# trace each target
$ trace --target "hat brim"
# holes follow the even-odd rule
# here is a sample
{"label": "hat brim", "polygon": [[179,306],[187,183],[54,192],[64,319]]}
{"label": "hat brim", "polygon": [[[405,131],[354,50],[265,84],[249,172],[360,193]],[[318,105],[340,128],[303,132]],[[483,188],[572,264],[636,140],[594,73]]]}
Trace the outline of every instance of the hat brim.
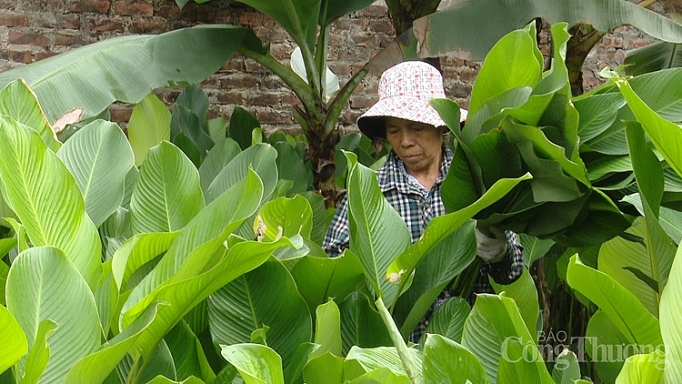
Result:
{"label": "hat brim", "polygon": [[[385,138],[385,119],[388,117],[394,117],[406,120],[420,122],[436,127],[447,126],[435,109],[429,103],[430,99],[406,96],[397,96],[395,97],[381,99],[368,110],[358,118],[357,123],[358,127],[362,133],[372,139],[378,137]],[[462,109],[462,119],[466,117],[466,110]]]}

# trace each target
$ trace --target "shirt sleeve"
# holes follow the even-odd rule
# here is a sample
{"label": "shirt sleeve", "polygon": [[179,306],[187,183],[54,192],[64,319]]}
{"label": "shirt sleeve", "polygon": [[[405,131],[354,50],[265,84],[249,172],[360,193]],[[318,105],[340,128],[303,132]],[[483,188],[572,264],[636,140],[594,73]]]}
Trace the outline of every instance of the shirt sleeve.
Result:
{"label": "shirt sleeve", "polygon": [[344,195],[336,211],[323,241],[322,247],[330,257],[339,257],[349,245],[349,227],[347,195]]}

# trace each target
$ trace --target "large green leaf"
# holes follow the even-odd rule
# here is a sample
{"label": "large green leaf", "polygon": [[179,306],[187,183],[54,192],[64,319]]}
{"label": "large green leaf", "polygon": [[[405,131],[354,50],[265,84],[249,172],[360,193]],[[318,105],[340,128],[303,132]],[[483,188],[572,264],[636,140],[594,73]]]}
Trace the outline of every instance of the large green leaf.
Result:
{"label": "large green leaf", "polygon": [[661,296],[659,317],[660,319],[660,330],[665,344],[666,364],[664,375],[666,383],[673,383],[682,381],[682,330],[681,325],[678,319],[682,316],[682,306],[679,299],[682,291],[682,258],[680,249],[678,247],[667,284]]}
{"label": "large green leaf", "polygon": [[199,83],[218,70],[229,58],[245,36],[247,29],[225,25],[202,25],[197,27],[180,29],[157,35],[134,35],[111,38],[62,53],[29,65],[18,67],[0,74],[0,87],[20,77],[34,90],[49,122],[53,122],[64,113],[75,108],[83,108],[85,118],[95,116],[115,101],[138,103],[148,95],[151,88],[180,84]]}
{"label": "large green leaf", "polygon": [[195,253],[186,262],[188,272],[194,272],[195,276],[171,279],[162,285],[128,313],[124,314],[124,322],[127,316],[132,319],[138,309],[150,302],[167,302],[173,305],[161,307],[156,319],[140,336],[139,341],[143,356],[148,356],[173,326],[179,321],[194,307],[203,301],[211,294],[243,274],[256,268],[267,260],[273,252],[282,247],[295,245],[288,240],[284,238],[274,243],[266,243],[247,241],[234,245],[214,264],[206,267],[205,255],[201,253]]}
{"label": "large green leaf", "polygon": [[285,384],[282,368],[282,359],[274,350],[266,346],[256,344],[242,343],[244,344],[225,345],[221,347],[221,354],[228,362],[236,367],[240,373],[246,384]]}
{"label": "large green leaf", "polygon": [[200,341],[187,323],[183,319],[172,329],[166,334],[164,338],[169,348],[175,364],[178,379],[186,379],[192,377],[201,378],[207,382],[213,381],[216,376],[209,364]]}
{"label": "large green leaf", "polygon": [[419,342],[422,346],[428,334],[438,334],[460,344],[463,331],[464,324],[471,311],[470,307],[466,300],[460,297],[454,297],[449,299],[441,305],[429,321],[425,332]]}
{"label": "large green leaf", "polygon": [[650,255],[650,270],[652,277],[656,280],[659,293],[666,283],[675,252],[675,245],[663,229],[659,221],[660,206],[665,186],[664,174],[659,160],[647,143],[642,129],[636,124],[632,123],[627,125],[626,132],[634,171],[643,206],[647,229],[645,238],[648,251]]}
{"label": "large green leaf", "polygon": [[605,313],[604,311],[598,310],[590,319],[585,334],[585,350],[594,363],[600,378],[605,382],[614,382],[622,368],[624,361],[621,359],[614,359],[613,356],[621,356],[624,360],[631,355],[636,354],[638,348],[629,342],[625,335],[623,335]]}
{"label": "large green leaf", "polygon": [[526,268],[530,269],[534,262],[543,257],[551,249],[554,244],[553,240],[545,239],[539,239],[536,237],[530,236],[526,234],[518,234],[517,236],[519,241],[523,246],[523,257]]}
{"label": "large green leaf", "polygon": [[25,228],[31,243],[36,246],[48,245],[58,247],[63,250],[70,262],[72,262],[90,285],[94,285],[101,274],[100,259],[101,245],[96,229],[86,212],[84,201],[78,186],[73,177],[64,164],[45,144],[35,131],[10,119],[2,117],[0,121],[0,151],[3,155],[3,159],[0,163],[0,177],[4,185],[3,195]]}
{"label": "large green leaf", "polygon": [[189,277],[194,277],[213,266],[216,261],[211,258],[215,252],[223,248],[223,243],[231,233],[249,217],[254,213],[261,199],[262,191],[262,184],[257,176],[253,171],[249,171],[247,177],[224,193],[196,215],[179,233],[160,262],[134,289],[123,308],[123,313],[134,307],[138,308],[125,316],[127,321],[122,324],[128,324],[152,302],[156,291],[166,286]]}
{"label": "large green leaf", "polygon": [[327,353],[331,353],[336,356],[342,356],[342,342],[340,330],[340,312],[338,307],[334,301],[331,300],[326,303],[321,305],[316,308],[315,325],[314,343],[320,346],[308,356],[308,360]]}
{"label": "large green leaf", "polygon": [[158,145],[163,141],[170,141],[170,130],[171,114],[166,105],[154,94],[150,93],[143,100],[136,104],[133,110],[127,127],[128,137],[131,146],[135,157],[135,165],[139,167],[142,165],[150,149]]}
{"label": "large green leaf", "polygon": [[215,177],[208,188],[205,197],[206,201],[210,202],[217,198],[223,192],[244,178],[251,168],[258,174],[264,186],[263,196],[263,200],[267,200],[273,192],[277,183],[278,177],[276,162],[277,151],[271,146],[267,144],[258,144],[252,146],[235,156]]}
{"label": "large green leaf", "polygon": [[410,244],[410,236],[406,224],[397,212],[385,198],[380,189],[375,174],[372,170],[357,162],[357,156],[350,152],[344,152],[349,165],[348,186],[348,211],[350,238],[349,249],[358,256],[364,268],[366,278],[374,289],[377,295],[392,305],[398,296],[398,287],[386,281],[387,269],[397,255],[403,252]]}
{"label": "large green leaf", "polygon": [[267,202],[260,210],[257,217],[257,227],[258,233],[265,241],[273,241],[282,236],[291,237],[296,235],[300,235],[305,239],[310,239],[312,227],[312,209],[307,199],[298,195],[292,198],[280,198]]}
{"label": "large green leaf", "polygon": [[[503,0],[484,0],[475,2],[457,2],[452,6],[444,10],[416,20],[413,29],[416,47],[419,47],[419,57],[432,57],[444,53],[458,50],[460,56],[475,60],[483,60],[491,48],[508,32],[521,28],[534,18],[541,18],[552,24],[566,21],[570,29],[579,24],[588,23],[597,30],[606,33],[621,25],[633,25],[648,35],[657,39],[672,42],[682,42],[682,26],[663,15],[657,14],[635,4],[618,0],[572,0],[564,1],[559,4],[551,0],[522,0],[511,3]],[[480,33],[471,34],[472,30]]]}
{"label": "large green leaf", "polygon": [[[543,63],[542,56],[535,42],[536,27],[532,22],[526,28],[509,33],[497,42],[487,54],[472,90],[469,112],[474,115],[487,100],[496,97],[509,90],[519,87],[527,86],[534,87],[540,80],[542,76]],[[500,72],[501,67],[506,69]]]}
{"label": "large green leaf", "polygon": [[324,354],[310,359],[304,368],[303,373],[304,382],[310,384],[324,384],[330,382],[343,382],[343,378],[344,358],[333,355],[329,352],[325,352]]}
{"label": "large green leaf", "polygon": [[375,2],[372,0],[351,0],[345,1],[321,0],[321,8],[319,24],[322,26],[328,25],[339,18],[345,15],[362,9]]}
{"label": "large green leaf", "polygon": [[407,376],[403,375],[397,374],[390,369],[385,367],[379,367],[365,373],[349,382],[349,384],[411,384],[412,382]]}
{"label": "large green leaf", "polygon": [[[198,167],[212,147],[214,143],[208,132],[208,125],[205,118],[205,114],[199,115],[194,111],[188,107],[180,103],[181,99],[179,98],[173,108],[171,123],[171,135],[172,141],[182,148],[188,147],[192,148],[192,152],[196,151],[197,158],[193,155],[189,156]],[[186,88],[180,96],[184,95],[188,89],[197,89],[195,88]],[[183,143],[178,142],[179,137],[183,139]],[[207,98],[205,94],[201,90],[200,94]]]}
{"label": "large green leaf", "polygon": [[279,175],[281,179],[291,180],[294,184],[292,188],[288,192],[289,196],[294,193],[300,193],[308,190],[312,180],[312,174],[307,170],[304,162],[295,149],[289,142],[278,142],[274,144],[274,146],[278,153],[277,162]]}
{"label": "large green leaf", "polygon": [[363,267],[355,255],[348,251],[339,257],[333,258],[314,257],[309,255],[298,261],[291,271],[299,291],[308,305],[311,312],[330,298],[340,301],[353,291],[358,284],[363,281]]}
{"label": "large green leaf", "polygon": [[0,94],[0,114],[8,116],[19,122],[33,129],[38,133],[49,148],[55,151],[62,145],[57,140],[56,136],[48,122],[33,92],[22,79],[17,79],[4,86]]}
{"label": "large green leaf", "polygon": [[244,108],[240,106],[235,106],[234,110],[230,118],[226,133],[228,137],[234,140],[243,151],[252,145],[252,132],[256,129],[260,127],[260,124],[253,114],[252,114]]}
{"label": "large green leaf", "polygon": [[133,152],[124,133],[116,124],[100,120],[96,120],[79,130],[61,147],[57,153],[74,177],[84,197],[86,211],[97,228],[120,206],[125,194],[125,179],[128,172],[134,165],[134,157]]}
{"label": "large green leaf", "polygon": [[577,255],[573,255],[570,260],[567,272],[567,281],[569,285],[595,303],[609,318],[614,324],[627,338],[632,343],[641,346],[657,346],[663,343],[660,328],[658,321],[641,303],[635,296],[609,276],[585,265],[581,262]]}
{"label": "large green leaf", "polygon": [[131,226],[133,233],[156,232],[172,232],[183,228],[204,206],[204,199],[200,188],[198,171],[180,149],[168,142],[163,142],[150,150],[140,170],[140,174],[131,198],[130,209]]}
{"label": "large green leaf", "polygon": [[525,323],[528,330],[531,335],[537,335],[537,330],[538,318],[540,314],[538,294],[534,281],[529,271],[524,268],[522,275],[514,282],[508,285],[503,285],[497,284],[491,277],[489,280],[496,293],[505,292],[505,296],[514,300]]}
{"label": "large green leaf", "polygon": [[64,380],[65,383],[76,382],[85,378],[92,382],[103,382],[128,352],[135,352],[134,346],[137,339],[143,330],[151,323],[155,316],[157,311],[157,306],[150,306],[134,323],[110,340],[109,340],[96,351],[78,361],[68,372]]}
{"label": "large green leaf", "polygon": [[121,292],[128,290],[128,283],[135,272],[167,250],[178,235],[177,231],[175,232],[147,233],[137,234],[130,238],[117,249],[112,258],[112,270],[115,281],[118,288]]}
{"label": "large green leaf", "polygon": [[[346,359],[351,360],[357,360],[364,369],[368,372],[380,368],[387,368],[395,374],[408,377],[398,352],[395,347],[387,347],[365,348],[354,346],[347,354]],[[418,349],[410,348],[409,352],[418,367],[422,368],[422,354]]]}
{"label": "large green leaf", "polygon": [[678,67],[682,67],[682,52],[680,49],[680,44],[675,44],[663,41],[659,41],[627,52],[624,62],[625,66],[625,72],[629,75],[634,76],[670,68]]}
{"label": "large green leaf", "polygon": [[200,182],[204,195],[207,195],[209,187],[216,177],[230,161],[236,157],[241,151],[237,142],[230,138],[226,138],[225,140],[217,143],[209,152],[199,168]]}
{"label": "large green leaf", "polygon": [[364,294],[356,291],[350,294],[339,303],[339,308],[341,315],[341,331],[343,346],[343,354],[346,355],[353,346],[369,348],[392,345],[391,339],[387,331],[383,321],[379,313],[374,309],[369,300]]}
{"label": "large green leaf", "polygon": [[[428,225],[423,236],[415,243],[395,259],[388,268],[385,276],[393,282],[398,283],[402,290],[407,279],[401,279],[401,276],[409,276],[421,259],[441,241],[445,239],[461,226],[467,222],[477,213],[482,209],[490,205],[504,196],[522,181],[532,179],[531,174],[526,174],[521,177],[514,179],[502,179],[498,181],[482,196],[472,204],[455,212],[436,217]],[[455,191],[442,191],[444,198],[447,193],[455,193]]]}
{"label": "large green leaf", "polygon": [[[100,324],[95,301],[92,293],[80,273],[67,259],[62,251],[53,247],[36,247],[22,252],[13,263],[7,281],[7,298],[8,308],[26,334],[30,347],[36,343],[40,324],[47,319],[57,324],[57,328],[46,338],[50,349],[49,363],[41,377],[41,382],[48,383],[61,382],[70,368],[82,358],[95,351],[100,345]],[[23,371],[27,358],[21,360],[20,372]]]}
{"label": "large green leaf", "polygon": [[573,384],[581,378],[581,375],[579,363],[577,355],[572,351],[566,348],[557,356],[552,372],[552,376],[555,382],[559,384]]}
{"label": "large green leaf", "polygon": [[301,0],[297,1],[291,0],[237,0],[237,1],[251,6],[267,15],[281,25],[291,36],[296,43],[300,46],[314,47],[315,38],[317,33],[317,24],[320,11],[321,0]]}
{"label": "large green leaf", "polygon": [[618,376],[616,380],[616,384],[636,384],[640,383],[655,384],[662,383],[664,369],[665,367],[665,353],[660,350],[656,350],[648,354],[640,354],[628,357],[625,361],[623,368]]}
{"label": "large green leaf", "polygon": [[57,323],[49,319],[44,319],[38,326],[35,338],[23,365],[23,373],[19,372],[22,376],[21,383],[38,383],[41,377],[44,373],[51,356],[51,351],[50,346],[47,342],[47,339],[57,327]]}
{"label": "large green leaf", "polygon": [[214,343],[228,345],[249,342],[253,332],[264,327],[269,327],[266,335],[267,345],[274,349],[282,358],[285,365],[290,361],[299,344],[310,341],[312,336],[312,319],[305,302],[297,291],[292,277],[279,260],[271,259],[258,268],[236,279],[210,296],[208,301],[209,323]]}
{"label": "large green leaf", "polygon": [[[521,377],[523,382],[544,383],[554,383],[551,378],[534,342],[535,335],[530,333],[522,318],[516,305],[512,299],[503,296],[480,294],[477,298],[471,313],[465,323],[461,344],[475,355],[482,364],[486,372],[493,382],[507,382],[512,383],[519,378],[510,373],[514,371],[525,373]],[[522,358],[517,352],[517,347],[524,351],[529,351]],[[508,366],[504,372],[498,372],[498,364],[501,371],[503,364]]]}
{"label": "large green leaf", "polygon": [[476,241],[474,233],[475,221],[470,220],[433,248],[420,262],[417,266],[409,289],[399,297],[393,310],[394,321],[399,324],[402,335],[407,338],[412,332],[447,285],[467,267],[476,258]]}
{"label": "large green leaf", "polygon": [[617,80],[616,83],[627,102],[629,106],[649,138],[669,165],[676,171],[678,175],[682,175],[682,149],[682,128],[671,122],[661,117],[642,101],[642,100],[633,90],[629,83],[624,80]]}
{"label": "large green leaf", "polygon": [[[658,304],[659,298],[658,283],[654,278],[651,270],[652,266],[651,255],[644,243],[636,242],[621,237],[617,237],[602,244],[599,250],[598,269],[608,275],[632,293],[647,309],[653,316],[658,316]],[[646,235],[646,224],[644,218],[638,218],[626,232],[644,239]],[[649,283],[655,284],[653,288]]]}
{"label": "large green leaf", "polygon": [[181,381],[176,381],[160,375],[158,375],[151,380],[147,381],[147,384],[204,384],[206,383],[202,380],[193,376],[191,376]]}
{"label": "large green leaf", "polygon": [[463,384],[470,383],[491,383],[490,379],[480,362],[472,353],[458,343],[439,335],[428,335],[424,347],[423,367],[424,377],[424,383],[428,384],[443,383],[459,383]]}
{"label": "large green leaf", "polygon": [[28,344],[24,332],[17,321],[5,306],[0,305],[0,337],[3,341],[3,347],[0,351],[0,372],[4,372],[8,368],[16,363],[24,355],[28,352]]}

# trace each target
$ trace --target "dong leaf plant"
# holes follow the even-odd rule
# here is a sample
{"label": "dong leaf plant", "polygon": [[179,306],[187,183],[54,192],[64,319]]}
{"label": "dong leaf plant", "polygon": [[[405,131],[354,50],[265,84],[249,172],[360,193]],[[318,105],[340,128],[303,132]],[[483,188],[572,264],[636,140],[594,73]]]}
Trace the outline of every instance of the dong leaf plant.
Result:
{"label": "dong leaf plant", "polygon": [[[433,220],[417,243],[409,244],[406,226],[384,199],[372,169],[355,153],[345,152],[351,243],[342,257],[329,258],[319,246],[324,230],[324,204],[304,192],[308,185],[291,164],[302,164],[299,141],[280,136],[265,139],[253,118],[238,109],[234,121],[206,121],[206,98],[190,87],[172,114],[151,95],[135,107],[127,139],[115,124],[95,119],[61,143],[55,136],[31,90],[20,79],[0,91],[0,188],[6,238],[0,244],[8,255],[0,263],[0,279],[5,293],[0,312],[0,332],[6,347],[0,351],[0,382],[208,383],[212,382],[333,383],[395,382],[400,383],[544,383],[583,382],[577,356],[568,350],[551,362],[540,355],[540,299],[528,269],[512,285],[491,284],[496,293],[479,294],[471,306],[467,296],[450,298],[436,311],[421,340],[407,340],[442,289],[476,265],[474,226],[497,225],[567,245],[565,278],[578,297],[592,305],[586,338],[594,348],[588,352],[604,382],[680,382],[679,294],[682,290],[677,244],[681,235],[678,207],[680,158],[676,92],[655,90],[680,83],[677,70],[614,79],[591,94],[572,97],[564,57],[568,36],[565,23],[552,26],[553,52],[551,67],[545,71],[535,40],[534,24],[504,36],[488,55],[474,87],[468,122],[459,130],[459,106],[445,99],[433,102],[446,122],[450,122],[455,159],[442,190],[448,213]],[[585,264],[587,244],[599,247],[597,267]],[[613,362],[603,352],[617,345],[629,354]],[[251,135],[241,135],[238,126],[250,127]]]}
{"label": "dong leaf plant", "polygon": [[[3,278],[5,297],[0,313],[5,348],[0,357],[5,382],[147,382],[159,373],[171,381],[188,379],[212,381],[216,376],[197,337],[200,327],[192,330],[194,307],[205,308],[205,299],[229,282],[266,262],[278,249],[303,247],[299,235],[256,241],[255,236],[237,237],[234,232],[259,210],[267,196],[264,188],[277,182],[276,170],[262,179],[247,163],[240,177],[220,185],[211,200],[205,203],[198,170],[179,148],[165,140],[150,148],[137,170],[131,145],[117,125],[97,119],[79,130],[63,145],[44,133],[48,124],[35,98],[24,82],[19,80],[4,88],[0,96],[3,105],[22,105],[0,117],[1,152],[8,157],[0,163],[1,188],[7,222],[13,224],[16,248],[2,264],[9,267]],[[266,222],[277,221],[264,211]],[[180,336],[190,343],[178,344]]]}

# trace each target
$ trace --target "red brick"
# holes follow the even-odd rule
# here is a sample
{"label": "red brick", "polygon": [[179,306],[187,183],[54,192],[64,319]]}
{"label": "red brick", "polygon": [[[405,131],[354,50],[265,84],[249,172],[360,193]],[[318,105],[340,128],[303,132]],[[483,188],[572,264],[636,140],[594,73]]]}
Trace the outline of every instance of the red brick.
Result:
{"label": "red brick", "polygon": [[250,105],[259,106],[281,106],[282,104],[281,99],[281,95],[277,93],[267,93],[259,92],[254,96],[250,96],[246,98],[246,102]]}
{"label": "red brick", "polygon": [[381,33],[392,34],[396,33],[391,22],[387,20],[375,20],[369,22],[369,26],[370,30],[376,32]]}
{"label": "red brick", "polygon": [[275,44],[270,47],[271,54],[275,59],[280,60],[286,60],[290,59],[293,48],[289,47],[288,45],[282,44]]}
{"label": "red brick", "polygon": [[291,123],[293,120],[291,113],[287,112],[277,111],[273,109],[264,110],[256,111],[255,116],[258,121],[262,124],[276,124]]}
{"label": "red brick", "polygon": [[114,2],[113,6],[114,14],[122,16],[144,16],[149,17],[153,16],[154,12],[154,8],[152,4],[142,3],[131,3],[119,1]]}
{"label": "red brick", "polygon": [[331,71],[339,77],[351,76],[351,66],[344,62],[336,62],[334,63],[328,63],[328,65]]}
{"label": "red brick", "polygon": [[71,12],[82,13],[98,13],[105,14],[109,12],[111,6],[111,2],[107,0],[84,0],[80,1],[75,1],[71,3],[69,8]]}
{"label": "red brick", "polygon": [[114,105],[109,108],[111,117],[111,121],[116,122],[128,122],[132,113],[132,107],[127,107]]}
{"label": "red brick", "polygon": [[80,16],[77,14],[68,14],[63,16],[59,21],[58,19],[57,28],[60,29],[79,29],[81,26]]}
{"label": "red brick", "polygon": [[235,74],[220,80],[220,88],[233,90],[234,89],[252,90],[259,87],[259,79],[253,75],[243,74]]}
{"label": "red brick", "polygon": [[644,39],[629,39],[624,41],[624,43],[622,47],[623,48],[627,50],[639,48],[651,44],[651,41]]}
{"label": "red brick", "polygon": [[120,21],[108,20],[92,27],[91,30],[97,32],[107,32],[111,31],[118,32],[124,32],[124,24]]}
{"label": "red brick", "polygon": [[388,10],[386,6],[380,5],[371,5],[361,10],[361,12],[363,17],[375,18],[386,17],[388,13]]}
{"label": "red brick", "polygon": [[30,51],[10,51],[9,54],[9,59],[12,61],[25,64],[28,64],[32,62],[32,55]]}
{"label": "red brick", "polygon": [[221,71],[244,71],[244,58],[237,55],[239,54],[235,55],[229,60],[221,67]]}
{"label": "red brick", "polygon": [[222,104],[243,105],[243,100],[242,93],[244,92],[238,91],[229,92],[219,93],[216,94],[218,102]]}
{"label": "red brick", "polygon": [[250,73],[262,71],[263,69],[260,64],[250,59],[248,59],[244,61],[244,71]]}
{"label": "red brick", "polygon": [[366,47],[373,48],[377,46],[377,39],[376,34],[357,34],[359,35],[354,35],[352,38],[354,42],[358,45]]}
{"label": "red brick", "polygon": [[355,61],[364,61],[364,62],[368,61],[371,57],[373,50],[367,49],[353,49],[355,50],[350,50],[339,52],[338,59],[342,61],[346,61],[350,62]]}
{"label": "red brick", "polygon": [[355,31],[365,31],[368,26],[368,20],[364,19],[352,19],[342,18],[334,22],[333,28],[340,30]]}
{"label": "red brick", "polygon": [[55,42],[56,45],[69,46],[77,45],[76,44],[80,39],[80,35],[68,34],[61,33],[56,35]]}
{"label": "red brick", "polygon": [[40,51],[33,54],[33,61],[39,61],[58,54],[52,51]]}
{"label": "red brick", "polygon": [[617,37],[610,35],[605,35],[601,40],[601,47],[619,48],[623,47],[623,38],[621,37]]}
{"label": "red brick", "polygon": [[209,109],[207,113],[206,111],[206,119],[211,120],[215,119],[216,117],[220,117],[221,114],[220,111],[216,111],[215,109]]}
{"label": "red brick", "polygon": [[158,10],[157,14],[161,17],[168,19],[177,19],[192,20],[196,19],[197,15],[196,9],[193,7],[185,7],[184,9],[180,9],[177,5],[173,4],[174,5],[162,5]]}
{"label": "red brick", "polygon": [[352,96],[350,100],[350,107],[353,109],[364,109],[369,107],[375,103],[377,99],[373,97],[369,97],[362,95],[359,96]]}
{"label": "red brick", "polygon": [[150,34],[161,33],[167,31],[167,25],[165,22],[147,21],[134,21],[130,26],[130,32],[134,34],[147,34],[152,33]]}
{"label": "red brick", "polygon": [[9,14],[0,14],[0,26],[15,27],[25,27],[29,26],[29,21],[28,17],[23,15]]}
{"label": "red brick", "polygon": [[9,44],[25,45],[40,46],[46,47],[50,45],[50,40],[46,37],[36,33],[25,33],[14,31],[9,31]]}

